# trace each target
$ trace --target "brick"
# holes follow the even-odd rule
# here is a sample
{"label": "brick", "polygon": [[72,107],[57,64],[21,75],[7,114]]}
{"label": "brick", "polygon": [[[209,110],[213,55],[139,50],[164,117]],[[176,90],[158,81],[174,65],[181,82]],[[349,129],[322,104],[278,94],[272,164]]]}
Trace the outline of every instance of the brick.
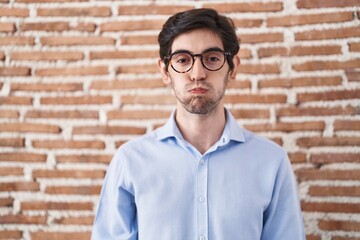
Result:
{"label": "brick", "polygon": [[7,192],[20,191],[32,191],[30,192],[38,191],[40,190],[39,183],[31,182],[9,182],[5,183],[0,183],[0,192],[9,191]]}
{"label": "brick", "polygon": [[100,114],[96,111],[83,111],[79,110],[59,111],[45,111],[31,110],[27,112],[26,111],[25,118],[36,118],[57,119],[98,119]]}
{"label": "brick", "polygon": [[329,231],[350,231],[359,232],[360,230],[360,222],[350,221],[332,220],[323,220],[321,219],[318,224],[319,228],[319,229]]}
{"label": "brick", "polygon": [[[0,207],[12,207],[13,205],[14,199],[10,198],[0,198]],[[0,222],[1,224],[1,219]]]}
{"label": "brick", "polygon": [[[15,110],[0,110],[0,118],[4,118],[13,119],[19,118],[19,112]],[[0,97],[0,101],[3,105],[4,103],[1,99]]]}
{"label": "brick", "polygon": [[311,234],[312,235],[306,235],[306,240],[321,240],[321,237],[320,236]]}
{"label": "brick", "polygon": [[260,118],[265,119],[270,118],[270,113],[268,109],[257,109],[251,108],[253,109],[232,109],[230,110],[234,117],[238,119],[247,119],[245,118],[254,119]]}
{"label": "brick", "polygon": [[115,144],[116,149],[117,149],[122,145],[127,142],[122,140],[120,141],[116,141]]}
{"label": "brick", "polygon": [[29,15],[29,10],[25,8],[17,8],[1,7],[0,10],[0,16],[13,17],[28,17]]}
{"label": "brick", "polygon": [[71,31],[75,31],[90,32],[95,32],[96,28],[97,28],[96,24],[92,23],[84,22],[76,22],[75,24],[70,26],[71,30]]}
{"label": "brick", "polygon": [[120,66],[116,69],[116,73],[119,74],[135,74],[154,73],[158,73],[159,71],[159,69],[157,65],[155,64],[149,64],[145,65],[136,65],[124,66]]}
{"label": "brick", "polygon": [[7,239],[18,240],[22,239],[22,232],[18,230],[0,230],[0,239]]}
{"label": "brick", "polygon": [[129,31],[150,30],[160,30],[164,24],[164,20],[160,19],[162,20],[128,20],[124,21],[108,22],[100,24],[99,29],[100,27],[100,32],[106,32],[125,31]]}
{"label": "brick", "polygon": [[112,96],[81,96],[77,97],[45,97],[40,99],[40,103],[44,105],[92,105],[107,104],[111,104],[112,102]]}
{"label": "brick", "polygon": [[11,85],[11,92],[15,91],[36,92],[49,92],[53,91],[60,92],[69,92],[82,91],[84,86],[80,83],[74,83],[56,84],[36,83],[31,83],[27,84],[23,83],[14,83],[12,84]]}
{"label": "brick", "polygon": [[104,149],[106,144],[102,141],[78,141],[74,140],[70,141],[56,140],[47,140],[45,141],[32,141],[32,146],[35,148],[57,149]]}
{"label": "brick", "polygon": [[[360,137],[305,137],[297,139],[297,145],[308,148],[312,147],[331,146],[359,146],[360,144]],[[339,154],[335,154],[331,156],[335,157],[334,158],[334,161],[342,161],[342,157],[340,156],[336,156]],[[323,159],[328,159],[329,155]],[[346,157],[343,160],[345,161]]]}
{"label": "brick", "polygon": [[23,169],[24,168],[18,167],[0,167],[0,176],[20,176],[24,174]]}
{"label": "brick", "polygon": [[40,68],[35,70],[35,75],[40,76],[68,76],[77,75],[81,76],[92,75],[104,75],[108,74],[108,67],[106,66],[96,66],[94,67],[77,67],[57,68]]}
{"label": "brick", "polygon": [[20,207],[21,211],[32,210],[63,210],[61,211],[68,210],[75,210],[79,211],[84,210],[92,210],[93,206],[93,202],[53,202],[33,201],[24,201],[26,202],[21,202]]}
{"label": "brick", "polygon": [[92,178],[97,178],[101,179],[105,176],[105,172],[102,170],[33,170],[33,172],[32,176],[35,178],[71,178],[77,179]]}
{"label": "brick", "polygon": [[10,147],[17,148],[25,147],[25,139],[23,138],[0,138],[0,146],[6,147]]}
{"label": "brick", "polygon": [[358,186],[310,186],[308,192],[309,195],[314,196],[322,197],[337,196],[342,197],[346,196],[353,197],[360,197],[360,187]]}
{"label": "brick", "polygon": [[132,35],[128,36],[124,35],[126,36],[121,36],[121,45],[158,45],[157,35]]}
{"label": "brick", "polygon": [[91,232],[31,232],[30,235],[32,240],[50,240],[48,239],[55,240],[65,240],[84,239],[91,239]]}
{"label": "brick", "polygon": [[345,27],[336,29],[318,30],[312,30],[295,33],[295,39],[296,41],[307,40],[313,40],[334,39],[338,39],[355,37],[359,37],[360,35],[360,29],[357,27]]}
{"label": "brick", "polygon": [[251,28],[260,27],[262,25],[263,21],[262,19],[233,19],[233,21],[236,27],[239,28]]}
{"label": "brick", "polygon": [[360,68],[359,70],[353,69],[348,69],[346,70],[345,71],[346,76],[348,80],[348,81],[352,82],[353,81],[360,81]]}
{"label": "brick", "polygon": [[50,32],[54,31],[57,32],[61,32],[70,30],[70,26],[68,22],[24,22],[26,23],[22,23],[20,26],[21,31],[46,31]]}
{"label": "brick", "polygon": [[34,37],[16,36],[2,36],[0,39],[0,45],[34,45],[35,43],[35,39]]}
{"label": "brick", "polygon": [[321,77],[316,76],[312,77],[308,77],[290,78],[280,78],[261,80],[258,83],[258,87],[261,88],[294,88],[298,87],[317,86],[334,86],[341,85],[342,83],[342,79],[340,76],[326,77]]}
{"label": "brick", "polygon": [[360,170],[329,170],[309,169],[301,169],[294,172],[300,181],[319,180],[342,180],[347,181],[356,180],[360,180]]}
{"label": "brick", "polygon": [[341,163],[350,162],[360,162],[360,154],[358,153],[330,153],[332,154],[324,153],[321,153],[317,154],[312,154],[310,158],[310,161],[316,164],[324,164],[335,163],[339,162]]}
{"label": "brick", "polygon": [[308,202],[302,201],[301,203],[301,207],[302,211],[307,212],[316,212],[337,213],[350,213],[354,214],[356,213],[360,213],[360,204],[358,203],[346,203],[326,202]]}
{"label": "brick", "polygon": [[335,45],[325,45],[323,46],[300,46],[294,47],[289,49],[284,47],[275,47],[259,48],[258,53],[258,55],[260,58],[276,56],[296,56],[317,55],[326,55],[341,54],[341,46]]}
{"label": "brick", "polygon": [[175,104],[176,102],[176,98],[172,95],[141,95],[143,96],[135,95],[122,95],[120,100],[122,104],[146,104],[144,105],[152,104],[150,105],[157,104]]}
{"label": "brick", "polygon": [[102,163],[109,164],[112,158],[112,155],[89,155],[84,154],[80,155],[60,155],[56,156],[56,159],[58,163]]}
{"label": "brick", "polygon": [[259,33],[257,34],[241,34],[238,36],[240,39],[241,43],[255,43],[274,42],[283,42],[284,39],[283,34],[284,33]]}
{"label": "brick", "polygon": [[70,2],[89,2],[89,0],[16,0],[17,3],[53,3]]}
{"label": "brick", "polygon": [[250,49],[247,49],[241,48],[238,53],[239,58],[244,59],[248,59],[252,58],[252,54]]}
{"label": "brick", "polygon": [[360,130],[360,121],[354,120],[336,120],[334,123],[334,130],[338,131],[339,130]]}
{"label": "brick", "polygon": [[[3,105],[32,105],[33,99],[30,97],[23,97],[13,96],[9,96],[7,97],[0,97],[0,104]],[[9,112],[7,113],[4,114],[12,114]],[[3,111],[2,112],[4,113]]]}
{"label": "brick", "polygon": [[55,125],[46,124],[34,123],[3,123],[1,124],[0,125],[0,131],[9,132],[18,132],[25,133],[29,132],[38,133],[59,133],[61,132],[61,128],[59,126]]}
{"label": "brick", "polygon": [[333,101],[338,100],[353,99],[357,99],[360,94],[360,89],[358,90],[338,90],[325,92],[309,93],[301,93],[297,94],[297,98],[298,102],[302,102],[319,101]]}
{"label": "brick", "polygon": [[30,68],[26,67],[0,67],[0,76],[29,76],[31,72]]}
{"label": "brick", "polygon": [[251,87],[251,81],[249,80],[237,80],[233,81],[229,81],[227,87],[229,89],[233,88],[238,89],[250,89]]}
{"label": "brick", "polygon": [[80,8],[73,7],[71,8],[41,8],[37,9],[37,16],[51,16],[49,17],[56,16],[63,16],[68,17],[66,16],[75,17],[83,16],[98,17],[106,17],[111,16],[111,9],[108,7],[98,7],[92,6],[94,7]]}
{"label": "brick", "polygon": [[134,80],[118,80],[106,81],[102,80],[98,81],[92,81],[90,87],[90,89],[101,90],[107,90],[128,89],[132,89],[149,88],[151,89],[156,88],[165,87],[165,84],[159,79],[138,79]]}
{"label": "brick", "polygon": [[42,37],[41,36],[40,41],[42,45],[58,46],[65,45],[63,46],[82,45],[114,45],[116,40],[110,37],[90,37],[92,36],[86,37],[71,37],[65,36],[67,37],[56,36],[58,37]]}
{"label": "brick", "polygon": [[279,74],[280,72],[280,68],[278,64],[242,64],[239,66],[238,73],[253,74]]}
{"label": "brick", "polygon": [[354,107],[350,106],[344,107],[300,107],[292,106],[290,107],[286,107],[278,109],[277,108],[276,115],[279,117],[291,117],[312,116],[324,116],[343,115],[354,115],[358,114],[358,109]]}
{"label": "brick", "polygon": [[111,135],[129,135],[127,134],[134,135],[140,135],[145,134],[146,130],[145,128],[140,127],[120,126],[85,126],[83,127],[74,127],[73,132],[73,134],[77,135],[78,134],[82,135],[83,134],[87,134],[94,135],[92,134]]}
{"label": "brick", "polygon": [[231,104],[240,103],[261,103],[265,104],[274,103],[286,103],[287,99],[287,96],[282,94],[235,94],[231,94],[233,95],[227,94],[229,95],[225,95],[224,100],[227,103],[233,103]]}
{"label": "brick", "polygon": [[274,138],[270,138],[270,140],[281,146],[283,146],[283,141],[281,137],[272,137]]}
{"label": "brick", "polygon": [[354,43],[350,43],[348,44],[349,46],[349,50],[353,52],[359,52],[360,50],[360,43],[352,42]]}
{"label": "brick", "polygon": [[50,186],[46,187],[45,193],[50,194],[58,194],[77,195],[99,195],[101,190],[101,185],[97,185],[99,186]]}
{"label": "brick", "polygon": [[310,14],[292,15],[277,17],[269,17],[266,21],[268,27],[283,26],[295,26],[311,24],[332,23],[337,23],[342,22],[349,21],[353,20],[354,17],[353,12],[338,12],[334,13],[324,13]]}
{"label": "brick", "polygon": [[1,215],[0,218],[0,223],[3,224],[46,224],[47,218],[46,216],[29,216],[21,214],[17,214],[19,215]]}
{"label": "brick", "polygon": [[127,5],[119,6],[118,10],[118,14],[121,15],[172,15],[176,13],[191,9],[193,9],[193,6],[189,5],[178,5],[174,4],[168,5],[158,5],[151,3],[152,4],[132,5]]}
{"label": "brick", "polygon": [[90,52],[90,59],[124,59],[131,58],[129,59],[140,58],[157,58],[158,56],[158,51],[150,50],[121,50],[117,51],[104,51]]}
{"label": "brick", "polygon": [[346,69],[358,67],[360,66],[360,60],[358,59],[354,59],[356,60],[351,60],[342,62],[338,61],[309,61],[304,63],[296,64],[293,65],[293,69],[297,71],[308,71],[323,70],[321,71],[327,70]]}
{"label": "brick", "polygon": [[153,119],[166,118],[166,119],[170,117],[171,111],[155,110],[113,110],[115,111],[110,111],[106,114],[109,120],[116,119]]}
{"label": "brick", "polygon": [[0,22],[0,32],[13,33],[16,31],[16,27],[14,23],[12,23]]}
{"label": "brick", "polygon": [[1,161],[12,162],[46,162],[47,156],[46,154],[41,154],[25,152],[4,152],[0,153],[0,159]]}
{"label": "brick", "polygon": [[336,236],[331,239],[332,240],[358,240],[358,237],[336,237]]}
{"label": "brick", "polygon": [[269,2],[265,3],[259,2],[253,2],[251,3],[223,3],[219,4],[213,3],[207,3],[202,6],[205,8],[213,8],[222,13],[241,12],[275,12],[283,10],[283,7],[281,2]]}
{"label": "brick", "polygon": [[292,164],[300,163],[304,163],[307,162],[307,158],[305,153],[299,152],[295,152],[293,153],[289,153],[288,155],[290,160]]}
{"label": "brick", "polygon": [[10,55],[10,59],[13,60],[26,60],[47,61],[60,61],[58,60],[73,61],[81,60],[84,58],[83,53],[79,52],[67,51],[35,51],[27,52],[19,51],[17,52],[11,52]]}
{"label": "brick", "polygon": [[325,123],[321,121],[310,121],[308,122],[300,122],[292,123],[280,122],[273,124],[254,124],[252,125],[248,124],[243,127],[247,128],[251,131],[259,132],[260,131],[277,131],[284,132],[305,131],[323,131],[325,127]]}
{"label": "brick", "polygon": [[341,7],[345,7],[360,6],[360,2],[357,0],[329,0],[323,1],[303,0],[297,0],[297,7],[300,8],[326,8],[337,7],[335,8]]}
{"label": "brick", "polygon": [[91,225],[93,224],[94,216],[84,216],[80,217],[64,217],[59,219],[55,219],[54,222],[54,223],[64,225]]}

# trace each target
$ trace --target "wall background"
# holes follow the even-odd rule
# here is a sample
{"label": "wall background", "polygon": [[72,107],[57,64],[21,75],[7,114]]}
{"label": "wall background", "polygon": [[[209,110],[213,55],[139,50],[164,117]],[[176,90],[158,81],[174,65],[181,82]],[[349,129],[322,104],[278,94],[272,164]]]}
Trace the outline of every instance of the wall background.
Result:
{"label": "wall background", "polygon": [[164,21],[173,13],[190,8],[213,7],[234,19],[242,42],[240,54],[242,61],[237,80],[230,85],[226,97],[227,106],[243,126],[275,141],[288,151],[298,181],[308,240],[360,240],[360,0],[338,0],[316,1],[312,0],[236,1],[105,1],[89,0],[0,0],[0,235],[0,239],[46,240],[89,239],[93,217],[106,168],[117,147],[128,140],[150,131],[164,123],[175,106],[171,91],[162,84],[156,65],[158,53],[157,35]]}

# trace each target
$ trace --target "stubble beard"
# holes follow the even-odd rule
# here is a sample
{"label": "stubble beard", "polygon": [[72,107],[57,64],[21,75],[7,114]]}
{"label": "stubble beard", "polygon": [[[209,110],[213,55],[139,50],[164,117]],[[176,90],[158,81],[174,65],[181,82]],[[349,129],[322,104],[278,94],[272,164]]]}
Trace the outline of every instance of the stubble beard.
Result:
{"label": "stubble beard", "polygon": [[[228,76],[226,76],[224,80],[224,86],[221,92],[217,92],[215,98],[213,99],[209,97],[203,96],[193,96],[185,97],[181,98],[177,92],[175,88],[173,79],[171,79],[171,85],[173,89],[173,91],[177,99],[181,104],[186,111],[193,114],[208,114],[214,111],[224,96],[228,80]],[[214,90],[213,86],[210,84],[203,81],[205,80],[201,80],[201,83],[193,82],[195,83],[190,83],[185,86],[185,92],[187,92],[187,89],[191,89],[195,86],[203,86],[210,90]]]}

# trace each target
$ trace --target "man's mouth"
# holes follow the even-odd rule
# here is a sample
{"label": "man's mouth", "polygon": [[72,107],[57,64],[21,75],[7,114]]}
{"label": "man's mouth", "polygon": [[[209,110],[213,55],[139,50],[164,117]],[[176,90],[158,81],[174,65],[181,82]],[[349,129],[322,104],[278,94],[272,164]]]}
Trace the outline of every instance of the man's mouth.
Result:
{"label": "man's mouth", "polygon": [[189,91],[190,93],[199,94],[203,94],[207,92],[208,90],[204,88],[198,87],[196,88],[190,89]]}

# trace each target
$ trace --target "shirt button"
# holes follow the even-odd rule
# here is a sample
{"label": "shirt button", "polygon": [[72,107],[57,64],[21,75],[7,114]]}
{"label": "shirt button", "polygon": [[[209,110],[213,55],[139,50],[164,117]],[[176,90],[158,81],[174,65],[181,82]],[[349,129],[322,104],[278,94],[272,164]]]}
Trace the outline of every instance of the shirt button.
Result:
{"label": "shirt button", "polygon": [[205,162],[205,160],[201,159],[200,162],[200,163],[202,166]]}
{"label": "shirt button", "polygon": [[199,197],[199,200],[202,204],[205,200],[205,197]]}
{"label": "shirt button", "polygon": [[199,240],[205,240],[206,239],[205,236],[201,236],[200,235]]}

